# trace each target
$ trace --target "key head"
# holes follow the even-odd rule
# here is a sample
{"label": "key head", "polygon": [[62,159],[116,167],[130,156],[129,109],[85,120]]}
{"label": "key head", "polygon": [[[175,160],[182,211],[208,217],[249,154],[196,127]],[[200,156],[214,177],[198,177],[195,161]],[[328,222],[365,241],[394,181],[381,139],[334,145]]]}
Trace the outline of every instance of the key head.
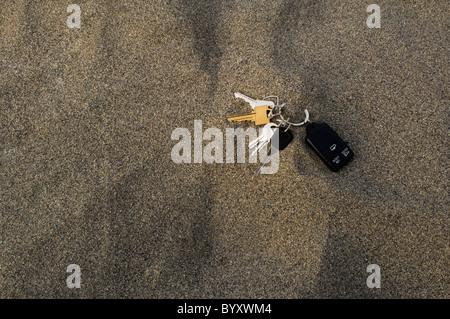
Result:
{"label": "key head", "polygon": [[310,146],[313,150],[330,169],[336,172],[349,162],[354,155],[353,151],[349,147],[329,125],[325,123],[309,123],[306,129],[307,134],[305,139],[308,146]]}
{"label": "key head", "polygon": [[275,130],[277,126],[277,124],[273,123],[269,123],[265,125],[262,130],[262,134],[260,138],[261,141],[269,141],[273,135]]}
{"label": "key head", "polygon": [[274,133],[274,131],[277,125],[274,123],[269,123],[265,125],[261,131],[260,136],[249,142],[249,147],[251,148],[255,147],[258,143],[260,144],[267,141],[271,141],[270,140]]}
{"label": "key head", "polygon": [[244,100],[245,102],[249,103],[253,111],[257,106],[264,106],[268,105],[269,107],[274,108],[275,104],[273,101],[263,100],[256,100],[238,92],[234,94],[235,96],[235,98],[239,98]]}
{"label": "key head", "polygon": [[[292,141],[293,139],[293,134],[291,130],[286,130],[286,128],[281,127],[283,128],[277,128],[274,133],[272,137],[271,142],[272,146],[274,146],[276,151],[281,151],[285,149]],[[269,151],[269,155],[271,154],[272,148]],[[276,139],[278,139],[278,143],[276,143]]]}
{"label": "key head", "polygon": [[265,106],[258,106],[254,108],[255,116],[255,125],[264,125],[270,123],[270,120],[273,116],[273,110],[267,105],[263,105]]}
{"label": "key head", "polygon": [[293,135],[292,131],[288,129],[287,132],[285,128],[279,128],[279,149],[280,151],[285,149],[291,142],[293,139]]}
{"label": "key head", "polygon": [[266,105],[267,106],[258,106],[250,113],[245,114],[231,117],[228,118],[228,121],[233,122],[247,121],[251,121],[255,123],[255,125],[264,125],[270,123],[270,120],[273,116],[273,111],[270,107]]}

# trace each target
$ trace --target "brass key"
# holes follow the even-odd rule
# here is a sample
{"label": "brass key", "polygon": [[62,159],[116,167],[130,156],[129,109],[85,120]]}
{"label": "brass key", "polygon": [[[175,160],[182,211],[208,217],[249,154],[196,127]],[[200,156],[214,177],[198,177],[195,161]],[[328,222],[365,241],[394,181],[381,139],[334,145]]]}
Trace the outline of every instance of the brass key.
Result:
{"label": "brass key", "polygon": [[270,123],[270,119],[273,117],[272,110],[269,106],[256,106],[252,112],[246,114],[230,117],[227,119],[231,122],[250,121],[256,122],[255,123],[255,125],[264,125]]}

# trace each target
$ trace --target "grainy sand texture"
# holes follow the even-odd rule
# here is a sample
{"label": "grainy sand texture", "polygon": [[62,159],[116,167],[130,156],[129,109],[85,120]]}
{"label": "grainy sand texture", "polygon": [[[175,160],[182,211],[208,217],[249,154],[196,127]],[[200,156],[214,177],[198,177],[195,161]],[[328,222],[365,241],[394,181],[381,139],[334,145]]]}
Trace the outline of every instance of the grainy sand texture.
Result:
{"label": "grainy sand texture", "polygon": [[[448,1],[375,1],[381,7],[381,28],[368,28],[366,7],[373,2],[326,0],[219,1],[215,0],[102,0],[3,0],[0,5],[0,232],[0,298],[449,298],[449,207],[448,194],[449,24]],[[236,91],[257,98],[275,94],[291,106],[286,111],[291,119],[302,120],[307,107],[313,121],[328,122],[353,149],[356,157],[338,173],[331,172],[305,144],[305,129],[293,128],[294,140],[281,154],[278,173],[253,177],[259,163],[174,163],[170,153],[177,142],[171,139],[172,130],[185,127],[193,134],[194,120],[202,120],[203,129],[250,128],[252,123],[229,123],[226,117],[246,112],[249,106],[233,97]],[[68,264],[81,266],[81,289],[69,289],[66,284]],[[67,7],[74,3],[81,7],[81,28],[67,28]],[[366,281],[371,263],[381,268],[381,288],[368,288]]]}

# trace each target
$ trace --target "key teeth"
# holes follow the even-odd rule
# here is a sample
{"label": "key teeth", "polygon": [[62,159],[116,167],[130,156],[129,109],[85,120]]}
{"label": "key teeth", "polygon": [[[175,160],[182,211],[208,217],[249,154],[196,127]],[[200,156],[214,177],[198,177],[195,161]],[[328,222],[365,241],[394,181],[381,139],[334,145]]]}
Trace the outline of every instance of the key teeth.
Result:
{"label": "key teeth", "polygon": [[[244,99],[242,100],[249,102],[247,103],[251,103],[249,101],[252,101],[254,99],[252,99],[249,97],[248,97],[241,93],[237,92],[235,93],[234,94],[235,98],[240,99]],[[248,101],[246,100],[250,100]]]}

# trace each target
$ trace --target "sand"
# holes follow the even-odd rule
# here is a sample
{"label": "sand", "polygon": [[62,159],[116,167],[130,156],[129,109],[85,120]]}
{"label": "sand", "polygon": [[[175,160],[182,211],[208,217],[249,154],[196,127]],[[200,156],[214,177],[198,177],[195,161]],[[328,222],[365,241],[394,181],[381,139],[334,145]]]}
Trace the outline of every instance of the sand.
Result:
{"label": "sand", "polygon": [[[57,1],[5,0],[0,7],[0,116],[1,186],[0,298],[449,298],[448,107],[448,3],[444,1],[376,1],[381,8],[381,29],[368,29],[366,3],[359,1],[206,1],[95,1],[87,0]],[[195,120],[202,120],[204,129],[215,127],[225,132],[226,128],[251,127],[249,123],[228,123],[227,116],[245,113],[249,106],[233,97],[235,91],[257,98],[274,94],[291,105],[287,110],[291,119],[303,120],[303,109],[308,108],[312,121],[327,122],[348,142],[356,154],[352,162],[337,173],[331,172],[304,143],[305,128],[293,128],[294,140],[281,154],[278,173],[253,177],[258,164],[173,163],[171,131],[186,127],[192,134]],[[66,6],[76,2],[82,9],[81,29],[68,29]],[[81,289],[69,289],[66,284],[68,264],[81,266]],[[381,289],[366,286],[368,265],[381,266]]]}

